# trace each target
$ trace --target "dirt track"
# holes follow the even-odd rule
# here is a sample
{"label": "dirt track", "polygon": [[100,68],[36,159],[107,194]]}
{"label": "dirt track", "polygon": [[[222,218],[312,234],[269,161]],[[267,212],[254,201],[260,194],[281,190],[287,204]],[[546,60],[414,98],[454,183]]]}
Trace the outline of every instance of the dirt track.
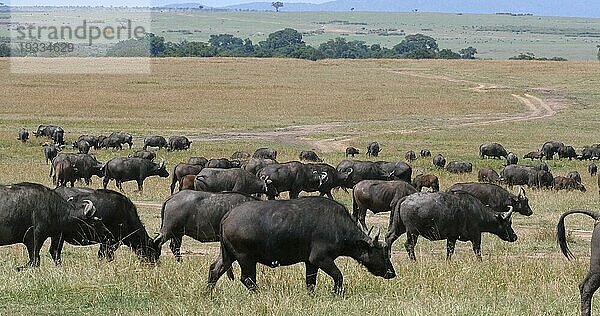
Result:
{"label": "dirt track", "polygon": [[[309,139],[309,135],[319,133],[334,132],[344,127],[359,124],[354,122],[329,122],[321,124],[292,126],[263,132],[231,132],[211,134],[206,136],[190,137],[194,141],[207,141],[241,139],[246,139],[272,141],[293,145],[297,145],[323,152],[343,152],[350,143],[357,135],[347,134],[340,137],[319,140]],[[550,101],[527,93],[521,94],[510,94],[529,109],[522,113],[517,113],[507,116],[502,113],[454,119],[443,127],[447,128],[473,126],[479,126],[502,123],[535,120],[554,116],[557,110],[567,106],[567,101],[563,98],[554,98]],[[493,89],[507,88],[500,85],[489,83],[483,83],[439,75],[425,74],[426,69],[421,70],[387,70],[392,73],[439,81],[444,81],[459,84],[473,85],[465,90],[475,93],[479,93]],[[545,94],[551,96],[556,93],[551,90],[545,89]],[[418,131],[412,130],[397,131],[407,133],[413,133]]]}

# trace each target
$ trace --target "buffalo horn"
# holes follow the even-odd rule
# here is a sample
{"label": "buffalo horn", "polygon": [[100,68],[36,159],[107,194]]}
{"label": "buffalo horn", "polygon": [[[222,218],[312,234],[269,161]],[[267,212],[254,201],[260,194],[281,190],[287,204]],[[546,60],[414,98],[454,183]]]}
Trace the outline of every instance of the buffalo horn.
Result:
{"label": "buffalo horn", "polygon": [[83,200],[86,204],[85,208],[84,209],[84,213],[87,217],[91,217],[95,213],[96,209],[92,201],[88,200]]}
{"label": "buffalo horn", "polygon": [[508,206],[509,210],[506,212],[501,213],[501,215],[502,219],[506,220],[507,219],[511,217],[509,216],[511,216],[513,212],[513,208],[512,206]]}

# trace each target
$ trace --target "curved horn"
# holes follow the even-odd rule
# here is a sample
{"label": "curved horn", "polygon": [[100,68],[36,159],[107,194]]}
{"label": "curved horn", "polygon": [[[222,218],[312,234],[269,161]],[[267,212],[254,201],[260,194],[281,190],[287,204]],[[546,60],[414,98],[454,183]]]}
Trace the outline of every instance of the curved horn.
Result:
{"label": "curved horn", "polygon": [[379,238],[381,230],[381,227],[378,226],[377,229],[377,234],[376,232],[374,239],[373,237],[373,241],[375,244],[379,242]]}
{"label": "curved horn", "polygon": [[524,197],[525,195],[525,191],[523,187],[521,187],[519,193],[519,195]]}
{"label": "curved horn", "polygon": [[500,215],[503,220],[507,220],[511,216],[513,212],[513,208],[512,206],[508,206],[509,210],[506,212],[501,213]]}
{"label": "curved horn", "polygon": [[84,209],[84,215],[86,215],[86,217],[89,217],[93,216],[96,210],[96,209],[92,201],[85,199],[87,200],[83,200],[86,204],[86,205]]}
{"label": "curved horn", "polygon": [[353,168],[349,168],[350,172],[347,174],[349,175],[353,173],[354,171],[354,169]]}
{"label": "curved horn", "polygon": [[159,168],[162,169],[165,165],[164,159],[163,161],[162,159],[159,165]]}

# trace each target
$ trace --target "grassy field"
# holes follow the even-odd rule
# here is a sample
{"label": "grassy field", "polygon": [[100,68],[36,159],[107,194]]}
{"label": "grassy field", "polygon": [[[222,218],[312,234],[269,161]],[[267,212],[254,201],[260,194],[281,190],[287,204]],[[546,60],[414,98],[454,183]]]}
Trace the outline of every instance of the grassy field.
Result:
{"label": "grassy field", "polygon": [[[195,140],[189,152],[170,153],[160,150],[157,159],[164,159],[170,168],[190,156],[227,157],[237,150],[251,151],[264,145],[277,148],[282,161],[297,159],[299,150],[314,149],[333,166],[343,159],[345,145],[364,149],[367,143],[376,139],[382,146],[381,160],[403,160],[405,151],[426,148],[451,160],[473,161],[475,171],[485,166],[500,170],[503,161],[478,159],[478,147],[482,142],[497,141],[520,156],[539,147],[544,141],[557,139],[580,149],[599,140],[600,105],[598,62],[571,62],[564,63],[488,61],[327,61],[313,62],[279,59],[167,59],[153,60],[153,75],[10,75],[8,59],[0,62],[0,184],[30,181],[51,185],[40,145],[46,140],[34,138],[25,145],[15,140],[20,126],[33,131],[38,124],[58,124],[65,128],[67,141],[85,133],[98,134],[122,131],[134,134],[135,147],[131,150],[101,150],[93,153],[102,161],[138,150],[145,135],[187,135]],[[248,294],[239,281],[220,280],[212,295],[204,290],[209,265],[217,256],[219,244],[183,240],[184,261],[178,264],[165,245],[159,266],[142,265],[126,247],[118,251],[116,260],[110,264],[96,260],[96,247],[65,247],[62,267],[54,267],[45,247],[40,268],[18,273],[13,269],[28,259],[23,245],[0,247],[0,308],[10,314],[232,314],[241,315],[360,314],[369,313],[411,315],[576,315],[579,297],[577,285],[587,271],[589,255],[589,232],[595,223],[590,219],[574,216],[567,221],[570,245],[578,260],[570,263],[562,257],[555,241],[554,228],[561,213],[570,208],[596,208],[598,204],[597,178],[587,175],[587,162],[555,160],[548,163],[556,177],[574,169],[580,172],[588,192],[527,191],[534,213],[532,217],[515,216],[513,223],[520,240],[509,244],[486,234],[482,245],[483,263],[475,260],[468,243],[459,243],[452,263],[444,262],[445,242],[418,241],[416,263],[408,262],[401,237],[393,246],[393,262],[398,276],[392,280],[376,279],[354,261],[342,258],[337,261],[345,277],[346,293],[342,298],[330,295],[332,281],[322,273],[314,297],[304,290],[304,268],[300,265],[280,269],[259,268],[259,294]],[[123,185],[131,200],[152,202],[139,206],[140,215],[151,235],[160,227],[160,208],[153,206],[168,197],[168,179],[148,178],[144,194],[134,193],[134,183]],[[429,159],[419,159],[412,164],[416,173],[434,173],[440,177],[442,189],[461,181],[476,181],[476,173],[458,176],[434,169]],[[385,232],[388,214],[368,215],[367,223],[381,225]],[[351,208],[351,196],[339,190],[334,197]],[[95,177],[93,187],[99,187],[100,181]]]}
{"label": "grassy field", "polygon": [[[506,59],[528,51],[539,57],[562,57],[572,60],[595,60],[600,42],[600,19],[525,16],[519,17],[500,15],[448,14],[430,13],[382,13],[348,12],[325,13],[313,12],[307,13],[175,11],[103,10],[59,10],[33,13],[16,11],[12,13],[12,20],[24,24],[34,22],[54,24],[58,21],[67,25],[81,25],[81,20],[96,21],[94,25],[102,26],[103,22],[115,19],[130,19],[143,24],[150,23],[150,31],[171,41],[207,41],[212,34],[229,33],[241,38],[250,38],[256,43],[265,39],[268,34],[286,27],[292,27],[304,33],[304,41],[315,46],[337,37],[364,41],[369,44],[379,44],[390,48],[401,42],[405,35],[420,33],[434,37],[442,48],[449,48],[455,51],[471,46],[477,48],[479,59]],[[0,36],[8,36],[12,23],[0,24]]]}

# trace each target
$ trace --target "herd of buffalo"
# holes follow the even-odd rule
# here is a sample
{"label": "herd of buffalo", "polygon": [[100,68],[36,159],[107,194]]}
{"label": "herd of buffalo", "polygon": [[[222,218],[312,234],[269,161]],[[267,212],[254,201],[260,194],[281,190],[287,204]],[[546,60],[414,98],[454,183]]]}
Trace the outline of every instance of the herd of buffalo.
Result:
{"label": "herd of buffalo", "polygon": [[[310,290],[315,288],[317,271],[321,269],[333,279],[335,293],[343,292],[343,276],[334,261],[339,256],[352,257],[374,275],[393,279],[395,271],[390,260],[391,246],[397,238],[406,233],[405,247],[410,260],[416,260],[414,249],[419,236],[432,240],[447,240],[447,260],[451,258],[457,240],[470,241],[476,257],[481,261],[481,236],[483,232],[491,233],[508,242],[517,241],[517,236],[511,226],[514,213],[530,217],[533,213],[522,186],[516,196],[502,186],[527,185],[532,189],[585,190],[577,170],[565,176],[554,177],[542,159],[551,160],[557,153],[559,158],[589,160],[600,159],[600,144],[587,147],[580,153],[560,142],[547,142],[537,151],[526,154],[523,159],[539,159],[540,163],[533,167],[519,165],[517,156],[497,143],[482,144],[479,149],[480,158],[505,159],[504,170],[480,169],[477,182],[458,183],[441,192],[438,177],[432,174],[414,174],[410,163],[417,159],[415,151],[406,152],[405,161],[365,161],[344,159],[335,167],[323,162],[314,151],[301,151],[299,161],[277,162],[277,150],[262,147],[253,153],[235,152],[230,158],[210,159],[195,157],[174,166],[171,175],[163,162],[155,163],[156,153],[148,147],[170,150],[187,150],[192,142],[184,136],[170,137],[153,136],[144,138],[143,149],[128,157],[117,157],[103,163],[88,153],[91,149],[133,147],[133,137],[125,133],[113,133],[108,136],[81,135],[72,145],[79,153],[61,153],[65,146],[64,128],[40,125],[33,135],[52,139],[54,144],[44,143],[45,162],[51,163],[50,174],[56,187],[54,191],[40,184],[28,183],[0,185],[0,245],[25,243],[29,254],[28,266],[39,266],[41,246],[47,238],[51,239],[50,254],[56,264],[60,264],[63,244],[84,245],[100,243],[98,257],[112,260],[116,249],[122,244],[127,245],[144,260],[155,263],[161,254],[162,245],[169,241],[169,249],[180,261],[182,239],[185,235],[201,242],[220,242],[220,255],[210,268],[208,282],[211,288],[224,273],[233,279],[232,263],[237,261],[241,269],[241,281],[250,290],[256,290],[256,263],[273,267],[304,263],[306,270],[306,286]],[[105,189],[112,179],[121,192],[123,182],[136,180],[139,192],[143,190],[143,180],[150,176],[171,177],[170,188],[171,194],[162,205],[160,232],[152,239],[140,220],[135,205],[121,193]],[[600,285],[600,233],[594,229],[590,272],[581,285],[582,314],[589,315],[592,295]],[[435,167],[454,173],[473,172],[473,164],[466,161],[447,161],[441,154],[433,156],[429,149],[419,151],[419,157],[430,159]],[[379,240],[379,229],[367,229],[366,211],[390,213],[388,230],[383,242]],[[568,257],[573,256],[567,248],[564,217],[573,213],[584,213],[600,221],[600,213],[584,210],[573,210],[563,214],[558,224],[558,239],[562,252]],[[352,190],[352,211],[334,200],[332,191],[337,188]],[[73,183],[83,179],[88,186],[94,176],[102,178],[103,189],[75,188]],[[382,149],[376,141],[367,146],[367,157],[377,157]],[[29,132],[22,128],[17,138],[25,143],[29,137]],[[361,154],[357,148],[347,147],[346,157]],[[318,192],[320,196],[298,197],[301,191]],[[587,169],[591,175],[596,175],[597,167],[592,162]],[[276,199],[284,192],[289,192],[289,199]]]}

